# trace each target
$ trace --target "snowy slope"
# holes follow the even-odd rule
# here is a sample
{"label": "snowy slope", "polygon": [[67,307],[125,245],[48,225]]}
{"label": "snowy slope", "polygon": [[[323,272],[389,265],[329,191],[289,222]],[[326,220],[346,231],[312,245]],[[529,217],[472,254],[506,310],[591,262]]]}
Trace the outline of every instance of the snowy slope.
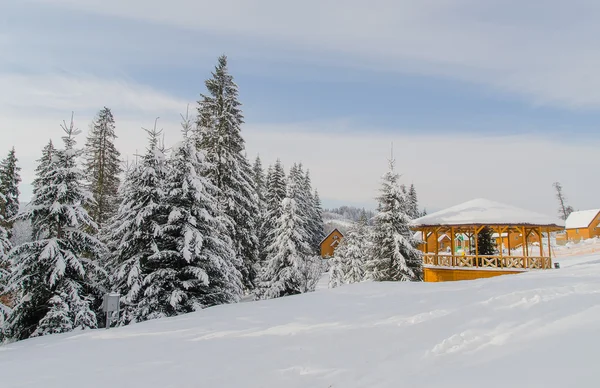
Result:
{"label": "snowy slope", "polygon": [[180,317],[153,321],[118,329],[99,330],[38,338],[0,347],[1,387],[145,387],[344,387],[597,387],[600,371],[597,365],[600,346],[600,255],[561,259],[562,269],[508,276],[468,282],[439,283],[364,283],[288,298],[218,307]]}

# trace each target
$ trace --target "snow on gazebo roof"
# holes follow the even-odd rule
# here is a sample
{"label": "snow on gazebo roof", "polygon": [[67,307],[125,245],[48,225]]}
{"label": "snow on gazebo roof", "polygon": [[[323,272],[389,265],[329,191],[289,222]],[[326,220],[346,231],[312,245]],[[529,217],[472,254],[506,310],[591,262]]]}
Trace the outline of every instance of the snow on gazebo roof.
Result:
{"label": "snow on gazebo roof", "polygon": [[566,221],[566,229],[587,228],[594,220],[600,211],[600,209],[594,209],[590,210],[572,212],[569,216]]}
{"label": "snow on gazebo roof", "polygon": [[508,205],[485,199],[475,199],[425,216],[411,221],[411,226],[466,225],[521,225],[544,226],[563,227],[564,223],[556,218]]}

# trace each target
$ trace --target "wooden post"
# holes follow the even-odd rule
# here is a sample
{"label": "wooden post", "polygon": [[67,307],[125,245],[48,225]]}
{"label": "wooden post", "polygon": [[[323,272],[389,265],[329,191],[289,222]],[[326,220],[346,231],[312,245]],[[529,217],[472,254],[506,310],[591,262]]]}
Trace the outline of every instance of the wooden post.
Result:
{"label": "wooden post", "polygon": [[435,253],[434,259],[434,263],[439,266],[439,236],[438,232],[439,228],[436,228],[434,231],[435,245],[435,250],[434,255]]}
{"label": "wooden post", "polygon": [[478,249],[478,233],[479,231],[477,227],[475,227],[475,260],[474,258],[475,263],[474,266],[477,267],[478,267],[478,254],[479,256]]}
{"label": "wooden post", "polygon": [[550,231],[548,228],[547,233],[548,250],[549,264],[549,268],[552,268],[552,262],[551,245]]}
{"label": "wooden post", "polygon": [[451,260],[453,268],[455,265],[456,267],[455,250],[455,232],[454,227],[451,227],[450,233],[451,243]]}
{"label": "wooden post", "polygon": [[511,238],[510,231],[511,233],[510,225],[507,230],[507,234],[508,248],[508,252],[509,256],[512,256],[511,251]]}
{"label": "wooden post", "polygon": [[524,268],[528,268],[528,260],[527,244],[527,240],[525,232],[525,226],[521,227],[522,239],[522,250],[524,258]]}
{"label": "wooden post", "polygon": [[543,255],[543,240],[542,229],[540,226],[538,229],[539,236],[540,250],[540,256],[543,260],[544,253]]}

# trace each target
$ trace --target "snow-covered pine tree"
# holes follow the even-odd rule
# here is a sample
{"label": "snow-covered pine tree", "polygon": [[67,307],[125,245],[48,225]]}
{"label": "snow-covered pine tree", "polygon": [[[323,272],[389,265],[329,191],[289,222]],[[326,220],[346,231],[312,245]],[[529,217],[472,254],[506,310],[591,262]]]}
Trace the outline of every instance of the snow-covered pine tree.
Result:
{"label": "snow-covered pine tree", "polygon": [[418,208],[418,200],[416,190],[414,184],[411,184],[407,196],[408,201],[407,206],[407,212],[410,218],[412,219],[416,219],[420,217],[420,212]]}
{"label": "snow-covered pine tree", "polygon": [[253,173],[252,175],[257,196],[258,196],[259,202],[261,209],[261,213],[264,205],[265,197],[265,190],[266,186],[265,175],[262,166],[262,162],[259,155],[257,156],[254,163],[253,168],[252,166]]}
{"label": "snow-covered pine tree", "polygon": [[156,124],[152,130],[145,130],[148,135],[148,146],[141,160],[128,171],[119,190],[120,204],[116,214],[111,220],[104,237],[111,252],[107,265],[111,272],[112,289],[121,293],[121,313],[119,325],[140,321],[139,304],[145,293],[144,277],[149,273],[147,263],[151,256],[159,254],[162,249],[162,235],[168,216],[163,208],[164,194],[164,182],[166,174],[165,156],[159,144],[161,131],[156,130]]}
{"label": "snow-covered pine tree", "polygon": [[275,298],[300,293],[302,289],[300,269],[311,252],[310,246],[307,241],[306,223],[301,214],[299,200],[299,188],[295,179],[290,175],[287,184],[286,196],[281,204],[281,216],[277,221],[272,233],[273,243],[269,246],[265,266],[262,273],[259,293],[259,297],[263,299]]}
{"label": "snow-covered pine tree", "polygon": [[167,222],[162,229],[161,250],[147,259],[145,266],[148,272],[143,281],[144,293],[139,304],[139,320],[143,320],[176,315],[193,311],[209,306],[234,302],[238,301],[243,289],[240,273],[234,264],[236,259],[227,230],[231,225],[226,224],[227,219],[221,215],[215,194],[218,190],[203,174],[207,166],[202,153],[197,150],[194,140],[190,138],[191,122],[185,117],[183,123],[183,141],[172,149],[171,155],[167,162],[167,176],[165,182],[164,208],[168,216]]}
{"label": "snow-covered pine tree", "polygon": [[102,226],[115,214],[118,206],[117,192],[120,184],[120,174],[122,173],[120,153],[116,148],[114,143],[116,138],[114,116],[109,108],[105,107],[100,110],[92,123],[87,139],[85,150],[85,172],[95,202],[90,205],[89,212],[95,222]]}
{"label": "snow-covered pine tree", "polygon": [[274,242],[274,231],[277,221],[281,216],[281,204],[286,195],[286,180],[285,171],[279,159],[277,159],[275,165],[268,168],[268,173],[266,178],[265,197],[265,207],[261,225],[260,256],[261,265],[264,265],[267,253],[267,248]]}
{"label": "snow-covered pine tree", "polygon": [[64,137],[64,149],[54,151],[49,163],[38,168],[44,175],[38,177],[30,205],[18,217],[30,220],[37,231],[37,240],[15,247],[8,255],[12,269],[8,279],[7,291],[16,296],[16,304],[6,323],[6,331],[11,338],[20,339],[48,334],[65,332],[78,328],[97,328],[97,319],[92,307],[95,295],[99,294],[98,283],[101,271],[94,260],[105,252],[105,246],[93,236],[97,226],[83,207],[93,198],[84,185],[84,174],[77,166],[77,159],[82,152],[75,148],[75,137],[78,133],[71,118],[70,125],[63,123]]}
{"label": "snow-covered pine tree", "polygon": [[344,284],[356,283],[365,280],[366,263],[368,258],[371,247],[368,230],[366,213],[364,213],[360,220],[352,226],[339,244],[344,246],[343,254],[346,265],[346,271],[344,274]]}
{"label": "snow-covered pine tree", "polygon": [[3,218],[2,223],[6,230],[10,239],[14,219],[13,218],[19,213],[19,190],[18,186],[21,181],[20,175],[19,174],[20,168],[17,164],[18,160],[17,160],[14,147],[9,152],[8,156],[0,162],[0,193],[4,197],[0,197],[0,214]]}
{"label": "snow-covered pine tree", "polygon": [[[4,289],[5,291],[10,268],[10,264],[7,259],[7,255],[11,248],[11,246],[6,228],[4,226],[3,214],[0,214],[0,344],[4,339],[4,323],[9,314],[10,310],[4,303],[6,296],[4,294]],[[0,201],[5,201],[3,194],[0,192]]]}
{"label": "snow-covered pine tree", "polygon": [[247,290],[254,289],[258,268],[258,242],[257,233],[260,219],[259,208],[252,177],[252,170],[244,154],[245,145],[241,133],[243,118],[238,97],[238,88],[227,69],[227,57],[223,55],[219,59],[211,78],[205,82],[208,92],[199,102],[197,127],[199,132],[198,137],[198,147],[205,155],[211,166],[206,175],[219,190],[218,198],[220,206],[226,216],[230,218],[233,228],[230,233],[237,256],[242,265],[239,269],[243,276],[244,285]]}
{"label": "snow-covered pine tree", "polygon": [[399,176],[394,170],[394,161],[390,159],[390,170],[384,175],[382,184],[381,193],[378,198],[379,204],[372,235],[372,248],[369,262],[367,264],[368,277],[378,281],[419,281],[423,279],[421,252],[417,249],[418,243],[409,227],[410,218],[405,212],[407,199],[398,183]]}
{"label": "snow-covered pine tree", "polygon": [[[38,164],[35,170],[35,176],[33,182],[33,192],[41,190],[52,183],[52,176],[47,173],[54,168],[54,164],[58,161],[57,152],[51,139],[48,143],[43,149],[41,158],[37,160]],[[32,238],[33,240],[37,239],[40,232],[37,228],[35,224],[31,224]],[[38,209],[38,213],[43,210]],[[40,218],[44,218],[43,217],[40,213]],[[27,222],[31,222],[28,219]]]}
{"label": "snow-covered pine tree", "polygon": [[345,260],[346,252],[346,248],[341,242],[336,249],[333,257],[329,258],[329,277],[328,288],[335,288],[341,286],[344,282],[345,274],[347,271],[347,264]]}

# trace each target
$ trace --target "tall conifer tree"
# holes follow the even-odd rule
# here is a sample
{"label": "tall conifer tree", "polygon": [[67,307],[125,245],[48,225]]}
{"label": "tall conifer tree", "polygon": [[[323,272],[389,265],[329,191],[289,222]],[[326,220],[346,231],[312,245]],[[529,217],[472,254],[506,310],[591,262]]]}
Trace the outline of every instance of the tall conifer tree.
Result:
{"label": "tall conifer tree", "polygon": [[226,216],[230,218],[233,228],[230,233],[238,261],[242,263],[239,269],[243,276],[245,289],[254,289],[258,270],[258,251],[259,245],[257,235],[259,219],[259,207],[252,175],[252,170],[244,154],[245,146],[241,133],[243,118],[238,97],[238,88],[228,70],[226,56],[221,56],[211,78],[205,82],[208,92],[199,102],[198,113],[198,146],[205,154],[211,166],[206,175],[219,190],[218,198],[220,206]]}
{"label": "tall conifer tree", "polygon": [[410,217],[406,212],[408,200],[404,191],[398,184],[399,176],[394,169],[394,161],[390,159],[390,169],[383,177],[382,187],[380,191],[378,213],[375,218],[375,223],[372,236],[372,249],[370,259],[367,265],[368,276],[379,281],[419,281],[423,279],[421,253],[417,250],[418,243],[409,227]]}
{"label": "tall conifer tree", "polygon": [[225,224],[217,203],[215,195],[218,189],[202,174],[207,167],[203,154],[197,150],[193,140],[189,136],[190,122],[184,119],[184,140],[173,149],[167,164],[167,176],[165,182],[164,208],[168,216],[162,232],[161,250],[147,258],[146,265],[148,272],[143,281],[144,293],[139,305],[139,319],[143,320],[176,315],[194,311],[204,307],[238,301],[242,290],[241,275],[234,265],[235,253],[226,232],[229,225]]}
{"label": "tall conifer tree", "polygon": [[120,174],[122,173],[120,153],[116,148],[114,143],[116,138],[114,116],[109,108],[105,107],[100,110],[92,123],[87,139],[85,150],[85,171],[94,200],[89,209],[91,217],[100,225],[105,224],[109,218],[115,214],[118,206],[117,192],[120,184]]}
{"label": "tall conifer tree", "polygon": [[148,146],[142,160],[128,171],[119,191],[121,201],[117,213],[111,220],[110,225],[106,230],[105,238],[112,253],[109,258],[108,265],[112,273],[111,278],[112,287],[121,294],[121,309],[120,324],[126,324],[146,319],[150,313],[140,311],[140,304],[145,293],[147,284],[143,282],[149,272],[148,263],[154,255],[159,255],[164,248],[162,235],[167,218],[163,205],[164,197],[164,182],[166,174],[165,156],[159,143],[161,131],[156,130],[156,126],[151,130],[146,130],[148,137]]}
{"label": "tall conifer tree", "polygon": [[20,192],[18,187],[21,180],[19,173],[21,169],[17,164],[18,160],[17,161],[14,146],[9,152],[6,158],[0,162],[0,194],[3,194],[0,198],[0,214],[3,219],[2,224],[6,230],[10,239],[14,217],[19,213],[19,196]]}
{"label": "tall conifer tree", "polygon": [[93,236],[97,226],[84,208],[92,198],[84,185],[84,174],[77,166],[77,159],[82,152],[75,148],[75,137],[78,133],[71,119],[70,125],[64,124],[64,149],[49,152],[50,148],[45,148],[41,163],[37,170],[41,175],[37,176],[33,198],[29,206],[19,217],[31,221],[37,232],[37,239],[14,248],[8,257],[12,265],[12,272],[9,277],[7,290],[16,296],[17,302],[6,323],[7,332],[12,338],[19,339],[48,334],[65,332],[78,328],[97,328],[97,320],[93,308],[94,298],[100,291],[98,287],[101,271],[94,261],[105,252],[105,246]]}
{"label": "tall conifer tree", "polygon": [[272,234],[273,242],[268,248],[266,263],[262,273],[259,296],[264,299],[274,298],[303,292],[302,269],[311,253],[310,245],[307,241],[306,223],[302,216],[299,201],[300,190],[294,177],[288,177],[286,196],[281,204],[281,215],[277,221]]}

